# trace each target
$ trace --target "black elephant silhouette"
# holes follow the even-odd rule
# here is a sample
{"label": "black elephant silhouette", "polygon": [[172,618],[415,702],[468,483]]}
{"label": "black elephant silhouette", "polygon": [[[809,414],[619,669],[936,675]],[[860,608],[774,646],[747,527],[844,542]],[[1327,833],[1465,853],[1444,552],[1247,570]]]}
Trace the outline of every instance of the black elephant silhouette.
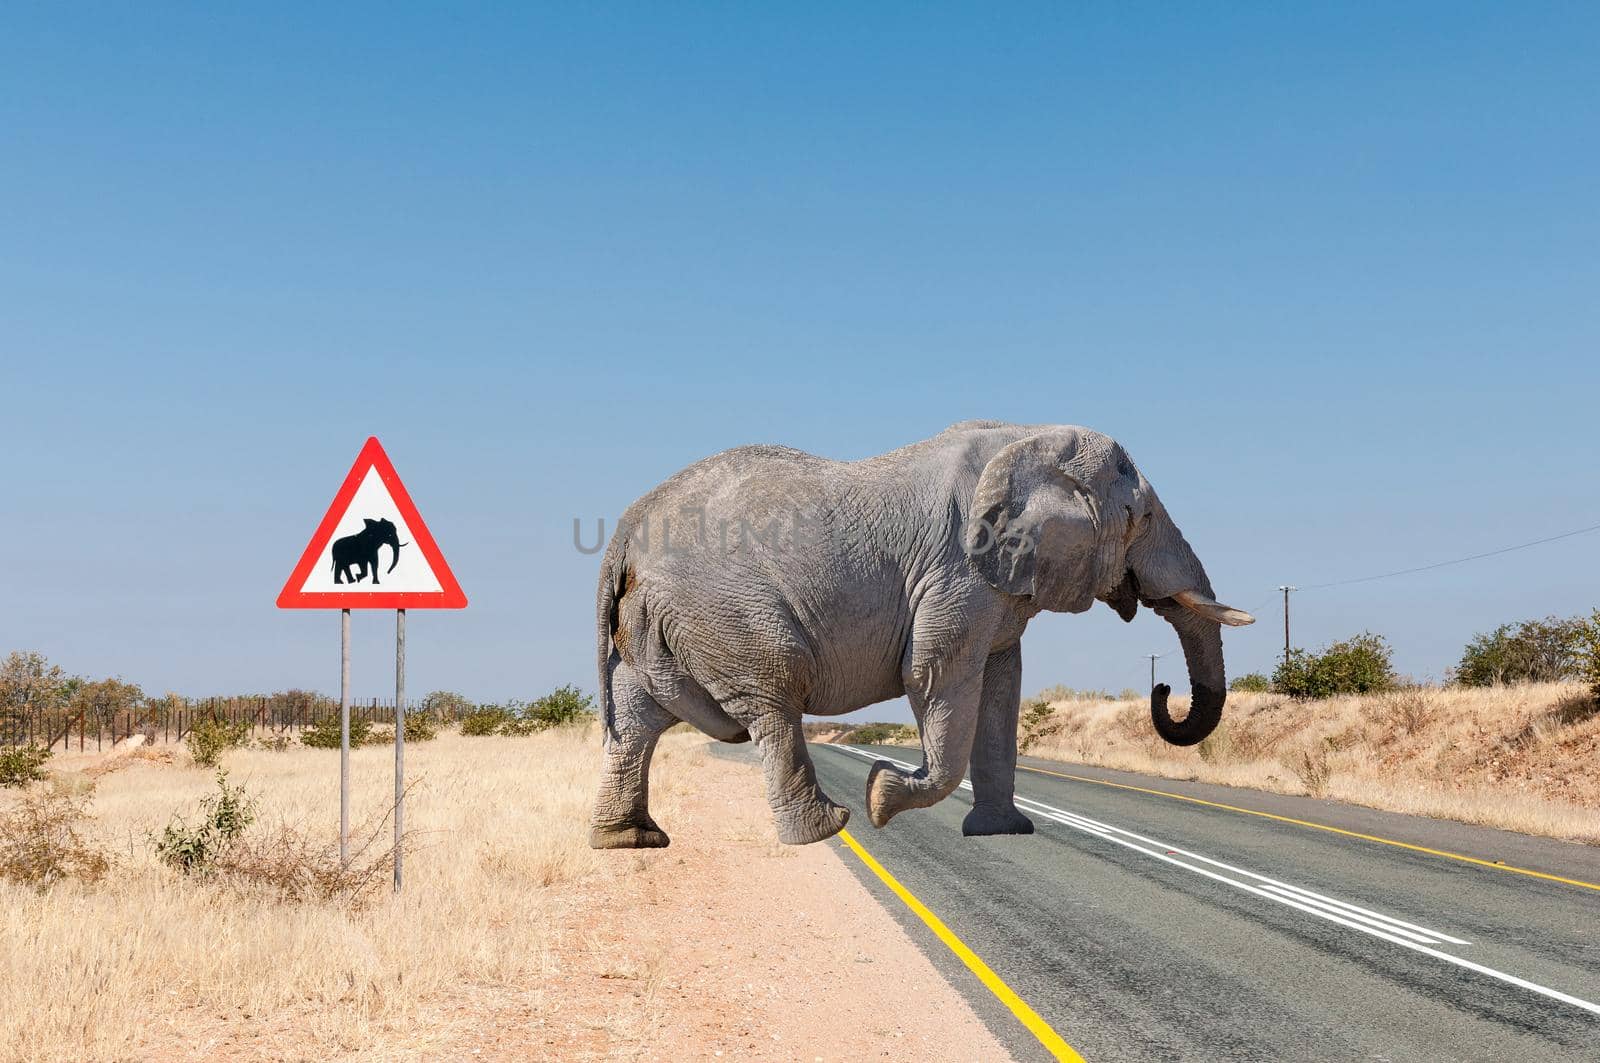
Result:
{"label": "black elephant silhouette", "polygon": [[[379,548],[384,545],[392,547],[394,556],[388,571],[392,573],[398,562],[399,548],[410,544],[398,542],[396,525],[388,519],[367,519],[363,531],[335,540],[331,547],[335,584],[360,582],[365,580],[370,570],[373,586],[379,585],[378,570]],[[359,573],[352,578],[351,568],[359,568]]]}

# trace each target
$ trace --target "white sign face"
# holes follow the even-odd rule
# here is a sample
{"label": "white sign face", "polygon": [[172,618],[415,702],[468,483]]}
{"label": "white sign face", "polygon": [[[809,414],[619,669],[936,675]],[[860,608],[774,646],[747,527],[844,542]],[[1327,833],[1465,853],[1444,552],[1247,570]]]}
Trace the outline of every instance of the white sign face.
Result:
{"label": "white sign face", "polygon": [[416,543],[415,537],[376,469],[369,468],[335,529],[299,591],[315,593],[339,592],[346,593],[441,592],[442,585]]}
{"label": "white sign face", "polygon": [[405,487],[376,437],[369,437],[275,602],[279,608],[447,608],[465,608],[467,599]]}

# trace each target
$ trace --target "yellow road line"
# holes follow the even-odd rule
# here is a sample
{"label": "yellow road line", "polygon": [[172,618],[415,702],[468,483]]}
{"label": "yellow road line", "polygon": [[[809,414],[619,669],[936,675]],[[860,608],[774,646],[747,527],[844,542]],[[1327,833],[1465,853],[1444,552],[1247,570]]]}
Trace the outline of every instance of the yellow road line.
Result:
{"label": "yellow road line", "polygon": [[1600,892],[1600,884],[1560,876],[1438,849],[1431,848],[1309,821],[1211,801],[1175,793],[1017,764],[1024,770],[1071,780],[1153,795],[1277,821],[1379,843],[1512,873],[1519,874]]}
{"label": "yellow road line", "polygon": [[1083,1063],[1082,1057],[1069,1045],[978,956],[933,913],[877,861],[846,831],[841,831],[839,836],[875,875],[899,897],[1018,1019],[1056,1059]]}

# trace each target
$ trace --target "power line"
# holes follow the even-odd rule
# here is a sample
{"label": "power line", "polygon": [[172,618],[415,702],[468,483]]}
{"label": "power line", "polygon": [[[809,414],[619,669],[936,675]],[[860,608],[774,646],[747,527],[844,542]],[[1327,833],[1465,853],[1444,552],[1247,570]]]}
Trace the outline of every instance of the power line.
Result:
{"label": "power line", "polygon": [[[1325,589],[1375,581],[1405,575],[1418,573],[1501,555],[1582,535],[1600,531],[1600,523],[1555,535],[1460,558],[1379,574],[1300,587],[1290,586],[1278,586],[1271,597],[1244,611],[1254,615],[1277,598],[1278,594],[1283,594],[1286,660],[1289,645],[1288,628],[1288,592],[1295,591]],[[1173,645],[1162,657],[1175,652],[1181,647]],[[1145,653],[1145,659],[1153,656]]]}
{"label": "power line", "polygon": [[1600,531],[1600,523],[1591,526],[1528,542],[1456,559],[1374,575],[1307,586],[1306,590],[1323,589],[1379,580],[1427,571],[1508,553],[1593,532]]}

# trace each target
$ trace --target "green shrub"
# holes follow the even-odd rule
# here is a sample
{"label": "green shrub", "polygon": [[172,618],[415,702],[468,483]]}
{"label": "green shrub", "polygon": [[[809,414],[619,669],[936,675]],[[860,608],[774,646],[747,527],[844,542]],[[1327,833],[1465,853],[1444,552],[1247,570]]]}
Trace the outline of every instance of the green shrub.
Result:
{"label": "green shrub", "polygon": [[1060,730],[1063,722],[1055,719],[1051,704],[1042,697],[1036,697],[1022,702],[1019,717],[1018,744],[1019,751],[1025,752],[1039,741]]}
{"label": "green shrub", "polygon": [[14,788],[24,786],[31,782],[43,780],[46,776],[43,765],[54,754],[48,749],[34,745],[0,748],[0,787]]}
{"label": "green shrub", "polygon": [[1391,662],[1392,650],[1380,635],[1364,633],[1345,640],[1332,643],[1319,654],[1309,654],[1302,650],[1292,650],[1287,661],[1280,663],[1273,675],[1272,690],[1299,699],[1317,699],[1342,694],[1365,693],[1389,689],[1395,684],[1395,676]]}
{"label": "green shrub", "polygon": [[232,723],[211,717],[197,721],[185,738],[185,742],[196,764],[207,767],[215,767],[223,752],[249,743],[250,725],[248,721]]}
{"label": "green shrub", "polygon": [[218,769],[216,777],[218,792],[202,800],[197,821],[192,825],[180,815],[175,815],[155,842],[156,854],[161,861],[185,874],[208,874],[215,870],[219,858],[225,849],[236,841],[256,818],[256,803],[242,788],[228,785],[226,769]]}
{"label": "green shrub", "polygon": [[422,701],[419,708],[433,717],[436,722],[443,722],[462,719],[474,709],[471,701],[461,694],[448,691],[432,691]]}
{"label": "green shrub", "polygon": [[1505,624],[1488,633],[1480,633],[1465,647],[1460,661],[1451,674],[1459,685],[1477,687],[1528,682],[1552,682],[1576,677],[1580,670],[1580,634],[1585,622],[1581,618],[1567,619],[1549,617],[1542,620],[1530,620],[1515,625]]}
{"label": "green shrub", "polygon": [[592,695],[585,695],[577,686],[563,685],[529,705],[519,715],[526,719],[530,719],[545,727],[568,726],[587,721],[594,716],[594,700]]}
{"label": "green shrub", "polygon": [[1229,685],[1229,690],[1237,692],[1265,693],[1271,689],[1271,680],[1265,675],[1261,673],[1248,673],[1237,677]]}
{"label": "green shrub", "polygon": [[[495,733],[506,736],[525,736],[534,734],[547,729],[548,725],[535,718],[514,710],[507,714]],[[518,703],[513,702],[514,707]]]}
{"label": "green shrub", "polygon": [[408,711],[405,717],[404,729],[405,739],[407,743],[433,740],[437,736],[439,723],[436,717],[423,711]]}
{"label": "green shrub", "polygon": [[[303,745],[315,748],[326,748],[337,749],[341,748],[341,730],[339,716],[330,716],[319,719],[301,733],[300,740]],[[370,721],[358,716],[352,715],[350,722],[350,742],[352,749],[368,742],[372,729]]]}
{"label": "green shrub", "polygon": [[468,736],[485,736],[498,734],[512,717],[511,713],[498,706],[481,706],[462,718],[461,733]]}
{"label": "green shrub", "polygon": [[1579,677],[1587,684],[1596,703],[1600,705],[1600,608],[1578,623],[1574,639],[1574,653]]}
{"label": "green shrub", "polygon": [[576,686],[564,685],[531,703],[513,700],[503,705],[482,705],[462,717],[461,734],[472,736],[501,735],[512,736],[526,736],[554,727],[569,726],[586,722],[594,717],[594,696],[585,694]]}
{"label": "green shrub", "polygon": [[257,744],[260,748],[274,752],[286,752],[291,746],[293,742],[293,736],[286,731],[272,733],[258,740]]}
{"label": "green shrub", "polygon": [[845,737],[853,744],[900,744],[917,742],[919,737],[915,727],[903,724],[874,722],[863,725],[848,733]]}

